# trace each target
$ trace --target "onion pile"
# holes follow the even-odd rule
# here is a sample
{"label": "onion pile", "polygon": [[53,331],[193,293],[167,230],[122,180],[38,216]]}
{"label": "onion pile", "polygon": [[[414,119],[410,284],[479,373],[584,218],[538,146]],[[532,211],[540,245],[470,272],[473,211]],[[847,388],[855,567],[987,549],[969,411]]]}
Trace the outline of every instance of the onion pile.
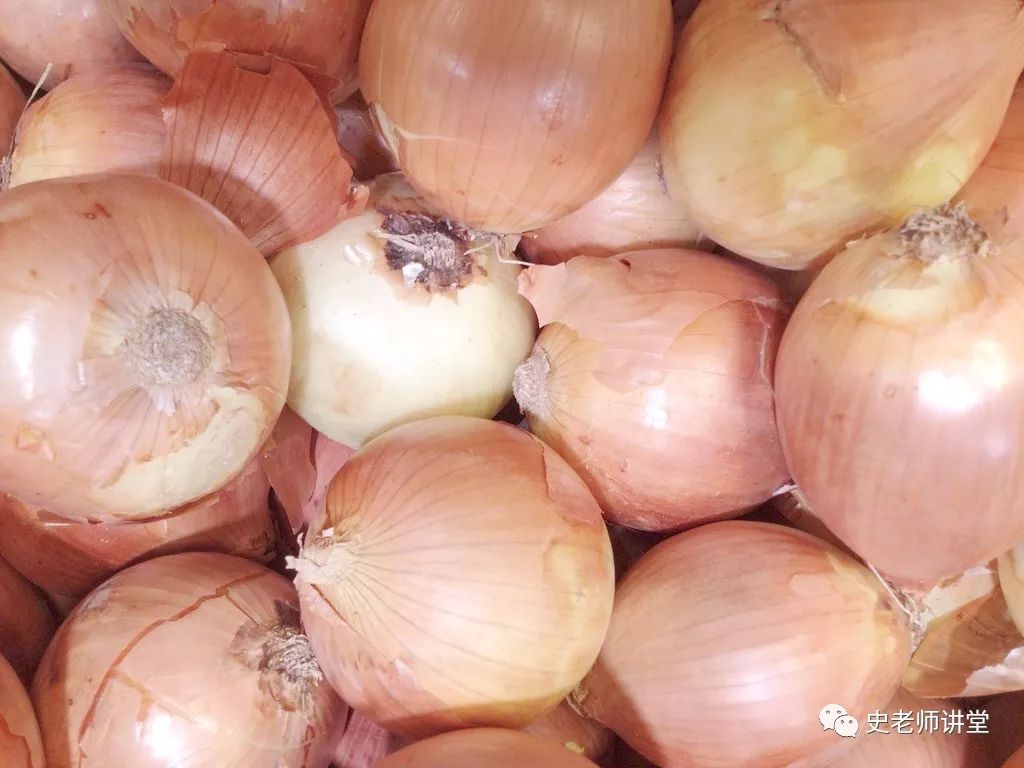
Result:
{"label": "onion pile", "polygon": [[395,428],[367,445],[346,463],[329,487],[325,511],[311,524],[298,559],[294,559],[304,624],[329,680],[349,704],[394,733],[419,736],[470,725],[525,726],[559,703],[591,667],[603,640],[611,610],[614,576],[610,543],[595,499],[567,464],[539,440],[509,425],[465,417],[437,417]]}
{"label": "onion pile", "polygon": [[378,763],[377,768],[478,768],[520,768],[525,765],[534,768],[595,768],[594,764],[571,751],[532,736],[511,731],[481,728],[459,731],[434,737],[408,747]]}
{"label": "onion pile", "polygon": [[44,754],[38,725],[31,701],[16,673],[4,658],[0,655],[0,763],[6,768],[44,768]]}
{"label": "onion pile", "polygon": [[55,630],[54,618],[39,591],[7,562],[0,557],[0,656],[10,664],[24,683],[29,682]]}
{"label": "onion pile", "polygon": [[515,372],[515,394],[533,432],[567,458],[586,480],[611,522],[648,530],[670,530],[738,514],[768,499],[787,479],[773,414],[772,381],[775,353],[787,315],[776,286],[749,267],[701,252],[667,249],[623,254],[614,260],[580,256],[563,265],[530,267],[521,280],[521,290],[534,306],[543,329],[530,359]]}
{"label": "onion pile", "polygon": [[761,2],[750,0],[702,0],[680,39],[660,121],[660,136],[668,188],[701,231],[734,252],[769,265],[798,269],[820,260],[859,234],[895,223],[918,208],[946,203],[980,163],[996,134],[1024,62],[1024,20],[1017,0],[885,0],[865,6],[860,0]]}
{"label": "onion pile", "polygon": [[230,768],[276,768],[280,766],[324,768],[327,759],[314,760],[341,705],[330,689],[299,628],[296,592],[287,579],[257,564],[220,554],[188,553],[159,558],[122,571],[89,595],[71,614],[48,649],[34,683],[33,697],[50,766],[80,765],[83,754],[95,765],[182,765],[192,760],[196,765]]}
{"label": "onion pile", "polygon": [[582,712],[607,726],[660,768],[769,768],[823,755],[834,745],[834,737],[810,713],[818,713],[825,702],[839,702],[862,723],[868,713],[883,706],[893,694],[909,657],[911,638],[903,611],[880,581],[856,561],[808,534],[764,523],[727,520],[682,533],[654,547],[619,582],[609,634],[595,666],[573,695]]}

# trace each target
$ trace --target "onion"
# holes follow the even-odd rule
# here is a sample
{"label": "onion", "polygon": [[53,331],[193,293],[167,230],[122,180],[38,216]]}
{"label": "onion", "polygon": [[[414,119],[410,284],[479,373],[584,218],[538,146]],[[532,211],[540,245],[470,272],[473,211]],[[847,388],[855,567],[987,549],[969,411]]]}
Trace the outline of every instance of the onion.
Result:
{"label": "onion", "polygon": [[366,24],[360,56],[361,89],[413,186],[448,216],[480,229],[510,234],[540,228],[580,208],[615,179],[639,151],[651,129],[661,97],[671,49],[672,20],[669,0],[563,0],[554,6],[545,0],[482,5],[474,0],[376,0]]}
{"label": "onion", "polygon": [[7,157],[12,144],[16,126],[24,109],[26,101],[25,96],[21,88],[5,67],[0,62],[0,156],[4,161],[0,168],[4,172],[0,176],[0,182],[6,182],[6,177],[9,171]]}
{"label": "onion", "polygon": [[126,64],[86,72],[71,77],[29,108],[19,124],[16,149],[12,157],[10,186],[49,178],[105,172],[129,173],[155,176],[159,174],[165,133],[161,104],[170,87],[170,82],[146,64]]}
{"label": "onion", "polygon": [[535,737],[513,731],[488,728],[479,728],[444,734],[414,744],[377,763],[377,768],[476,768],[524,768],[595,768],[593,763],[571,751]]}
{"label": "onion", "polygon": [[598,763],[609,751],[613,744],[613,734],[608,729],[578,713],[568,702],[564,701],[539,719],[525,727],[524,731],[540,738],[555,742],[570,750]]}
{"label": "onion", "polygon": [[926,587],[999,555],[1013,542],[1024,539],[1024,517],[1017,512],[1017,502],[1024,494],[1024,470],[1009,462],[1024,438],[1024,417],[1015,381],[1024,371],[1018,335],[1024,319],[1024,286],[1017,276],[1024,267],[1024,240],[1001,236],[997,225],[984,229],[960,208],[944,207],[912,216],[900,230],[855,242],[826,267],[802,299],[789,323],[780,349],[776,381],[777,416],[789,468],[815,514],[852,549],[897,583]]}
{"label": "onion", "polygon": [[379,129],[374,122],[368,108],[361,94],[357,93],[334,109],[338,124],[338,140],[356,177],[363,180],[370,180],[382,174],[398,171],[397,161]]}
{"label": "onion", "polygon": [[80,598],[118,571],[132,564],[163,555],[188,551],[214,551],[267,563],[276,557],[276,531],[268,509],[269,482],[257,463],[251,462],[241,474],[221,490],[158,520],[116,524],[84,524],[68,521],[22,503],[11,496],[0,494],[0,553],[22,573],[44,589],[67,597]]}
{"label": "onion", "polygon": [[56,628],[53,615],[36,588],[2,558],[0,558],[0,657],[5,658],[24,683],[29,682]]}
{"label": "onion", "polygon": [[757,0],[706,0],[699,5],[680,40],[659,125],[666,175],[671,193],[701,231],[734,252],[772,266],[799,269],[821,260],[861,233],[894,223],[920,208],[946,203],[975,169],[993,141],[1024,60],[1024,20],[1018,0],[880,0],[867,6],[860,0],[761,2]]}
{"label": "onion", "polygon": [[[0,57],[30,83],[39,84],[45,89],[51,89],[67,78],[109,65],[141,60],[141,56],[119,33],[117,26],[102,7],[103,0],[17,0],[0,0],[0,17],[4,18],[0,30]],[[44,81],[43,76],[52,65]]]}
{"label": "onion", "polygon": [[326,682],[299,627],[295,589],[285,578],[257,564],[220,554],[186,553],[155,559],[120,572],[87,597],[63,624],[44,658],[32,689],[50,767],[88,765],[198,765],[228,768],[325,768],[328,760],[312,760],[341,704]]}
{"label": "onion", "polygon": [[310,527],[299,558],[288,561],[297,570],[303,620],[328,679],[349,704],[390,731],[409,737],[474,725],[525,726],[559,703],[591,666],[600,647],[610,614],[614,579],[611,546],[596,502],[567,464],[540,441],[510,425],[466,417],[436,417],[401,426],[374,440],[345,464],[329,488],[325,511]]}
{"label": "onion", "polygon": [[997,565],[995,561],[986,565],[974,567],[959,576],[943,581],[918,600],[921,610],[920,621],[926,630],[903,677],[903,685],[913,694],[927,698],[977,696],[1024,689],[1024,637],[1011,620],[997,570]]}
{"label": "onion", "polygon": [[405,746],[404,740],[390,733],[358,712],[352,711],[342,725],[342,731],[334,737],[336,741],[331,750],[333,768],[375,768],[380,760]]}
{"label": "onion", "polygon": [[1002,768],[1024,768],[1024,746],[1008,759]]}
{"label": "onion", "polygon": [[825,753],[835,742],[836,734],[824,731],[815,716],[828,702],[841,702],[857,720],[888,702],[909,656],[910,636],[903,613],[877,578],[853,559],[809,535],[779,526],[745,521],[729,521],[705,526],[676,536],[656,546],[632,568],[618,586],[611,626],[596,666],[573,695],[584,713],[612,729],[635,749],[662,768],[715,768],[720,767],[771,768]]}
{"label": "onion", "polygon": [[289,325],[284,304],[266,262],[229,222],[191,194],[156,179],[125,176],[94,176],[39,182],[15,188],[0,195],[0,224],[5,240],[0,256],[5,292],[0,307],[0,475],[0,490],[66,518],[106,521],[150,519],[217,490],[241,472],[269,434],[283,404],[290,359]]}
{"label": "onion", "polygon": [[503,259],[514,247],[513,239],[496,239],[434,215],[399,176],[383,176],[373,184],[365,213],[343,222],[315,241],[281,252],[271,264],[290,307],[295,348],[288,404],[316,429],[338,442],[356,447],[389,428],[419,417],[447,414],[492,417],[509,401],[514,368],[528,355],[537,330],[531,306],[517,294],[516,278],[521,269]]}
{"label": "onion", "polygon": [[44,768],[44,754],[38,725],[31,701],[16,673],[4,658],[0,655],[0,763],[6,768]]}
{"label": "onion", "polygon": [[281,2],[262,0],[103,0],[128,40],[164,72],[175,75],[181,70],[186,56],[193,50],[228,50],[254,54],[269,53],[291,61],[331,80],[336,96],[342,98],[354,91],[360,38],[371,0],[288,0]]}
{"label": "onion", "polygon": [[998,571],[1001,590],[1005,599],[1009,615],[1015,624],[1019,632],[1024,633],[1024,542],[1000,556],[998,563]]}
{"label": "onion", "polygon": [[[322,234],[347,215],[357,202],[348,195],[351,170],[341,155],[331,118],[316,91],[298,69],[282,60],[247,60],[225,53],[197,53],[190,56],[176,80],[163,109],[168,128],[161,176],[206,198],[231,219],[265,255]],[[216,9],[231,5],[217,2]]]}
{"label": "onion", "polygon": [[522,292],[535,307],[543,329],[530,359],[516,371],[515,393],[533,432],[567,458],[588,483],[611,522],[647,530],[669,530],[738,514],[766,500],[787,479],[773,413],[772,374],[775,352],[787,315],[776,286],[751,268],[702,252],[668,249],[624,254],[617,259],[578,257],[559,267],[531,267],[520,280]]}
{"label": "onion", "polygon": [[[525,235],[521,244],[522,250],[532,262],[542,264],[558,264],[578,255],[605,257],[624,251],[666,246],[701,247],[701,235],[670,198],[661,173],[661,160],[656,137],[651,137],[628,168],[604,191],[580,209],[544,228]],[[704,241],[710,250],[712,243]]]}

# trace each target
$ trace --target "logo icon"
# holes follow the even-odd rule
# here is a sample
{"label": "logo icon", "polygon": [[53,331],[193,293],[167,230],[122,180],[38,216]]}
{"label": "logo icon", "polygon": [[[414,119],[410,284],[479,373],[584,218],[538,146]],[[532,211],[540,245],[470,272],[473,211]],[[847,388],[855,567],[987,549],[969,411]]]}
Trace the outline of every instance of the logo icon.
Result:
{"label": "logo icon", "polygon": [[837,718],[834,725],[835,732],[842,737],[852,738],[856,736],[858,732],[859,726],[858,720],[854,717],[849,715],[844,715]]}
{"label": "logo icon", "polygon": [[859,729],[859,723],[857,719],[849,714],[845,708],[836,704],[828,704],[819,711],[819,720],[824,730],[834,730],[839,736],[847,738],[855,737]]}

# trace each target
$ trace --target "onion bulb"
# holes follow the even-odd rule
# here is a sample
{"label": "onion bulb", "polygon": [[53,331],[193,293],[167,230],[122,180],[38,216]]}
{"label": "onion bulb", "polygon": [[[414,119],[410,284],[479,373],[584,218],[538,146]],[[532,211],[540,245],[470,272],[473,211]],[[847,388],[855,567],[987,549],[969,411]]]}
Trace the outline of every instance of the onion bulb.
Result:
{"label": "onion bulb", "polygon": [[1016,509],[1024,493],[1024,471],[1010,460],[1024,439],[1024,412],[1016,383],[1024,373],[1024,354],[1018,341],[1024,318],[1024,240],[1002,235],[999,221],[975,222],[962,207],[944,206],[912,216],[900,229],[853,243],[823,270],[798,305],[781,343],[776,380],[777,415],[788,465],[814,513],[851,548],[896,583],[925,587],[1000,555],[1010,543],[1024,539],[1024,518]]}
{"label": "onion bulb", "polygon": [[[48,90],[75,74],[83,74],[106,66],[142,60],[141,56],[120,34],[116,24],[103,7],[104,0],[17,0],[0,0],[0,58],[29,82]],[[50,69],[44,80],[48,65]]]}
{"label": "onion bulb", "polygon": [[59,630],[36,676],[33,693],[50,767],[130,765],[191,765],[224,768],[326,768],[327,758],[314,759],[341,704],[325,680],[299,625],[295,590],[288,580],[263,566],[221,554],[187,553],[155,559],[120,572],[83,600]]}
{"label": "onion bulb", "polygon": [[524,731],[540,738],[555,742],[567,749],[598,763],[609,751],[613,744],[613,734],[607,728],[577,712],[568,702],[564,701],[546,714],[523,729]]}
{"label": "onion bulb", "polygon": [[1024,689],[1024,638],[1010,617],[996,561],[971,568],[959,576],[945,580],[917,600],[920,612],[918,619],[924,628],[924,633],[903,676],[903,686],[913,694],[926,698],[980,696]]}
{"label": "onion bulb", "polygon": [[261,0],[103,0],[125,37],[152,62],[167,74],[178,75],[189,52],[196,50],[226,50],[252,54],[271,54],[301,66],[312,74],[328,79],[337,97],[343,98],[354,91],[360,38],[371,0],[288,0],[284,2]]}
{"label": "onion bulb", "polygon": [[19,124],[16,149],[12,157],[10,185],[14,186],[38,180],[105,172],[127,173],[154,176],[159,175],[165,132],[161,105],[170,87],[170,82],[146,64],[126,64],[82,73],[69,78],[40,100],[30,106]]}
{"label": "onion bulb", "polygon": [[[341,155],[332,119],[316,91],[297,68],[282,60],[247,59],[226,53],[201,53],[190,54],[163,106],[167,132],[161,176],[188,189],[211,202],[234,222],[265,255],[320,235],[350,213],[349,208],[357,202],[348,194],[352,171]],[[216,3],[216,9],[231,5]]]}
{"label": "onion bulb", "polygon": [[214,551],[267,563],[276,557],[276,530],[268,509],[269,482],[257,462],[251,462],[240,475],[219,491],[156,520],[113,524],[86,524],[66,520],[27,505],[8,495],[0,494],[0,554],[44,590],[73,598],[82,597],[115,573],[132,564],[163,555],[188,551]]}
{"label": "onion bulb", "polygon": [[636,155],[650,132],[662,94],[671,50],[672,21],[670,0],[562,0],[555,6],[545,0],[482,4],[474,0],[376,0],[366,25],[360,56],[360,80],[363,92],[411,184],[447,216],[483,230],[513,234],[540,228],[580,208],[614,180]]}
{"label": "onion bulb", "polygon": [[909,656],[911,638],[904,613],[880,580],[858,562],[812,536],[780,526],[746,521],[725,521],[681,533],[656,546],[628,572],[617,588],[611,627],[595,667],[573,695],[584,713],[612,729],[636,750],[662,768],[771,768],[820,755],[835,744],[836,734],[822,729],[817,716],[824,703],[841,702],[860,721],[891,698]]}
{"label": "onion bulb", "polygon": [[515,394],[533,432],[567,458],[596,495],[610,521],[643,530],[671,530],[737,514],[767,500],[787,479],[774,418],[772,380],[775,353],[787,315],[776,286],[752,268],[701,252],[665,249],[624,254],[614,259],[578,257],[561,266],[532,266],[520,280],[521,291],[535,307],[543,328],[532,355],[515,373]]}
{"label": "onion bulb", "polygon": [[338,125],[337,129],[338,141],[357,179],[370,180],[382,174],[398,171],[397,161],[371,114],[361,94],[357,93],[334,109]]}
{"label": "onion bulb", "polygon": [[524,768],[595,768],[593,763],[572,751],[530,735],[508,730],[488,728],[479,728],[448,733],[416,743],[379,762],[376,768],[474,768]]}
{"label": "onion bulb", "polygon": [[54,618],[44,599],[34,585],[2,558],[0,558],[0,654],[14,669],[23,682],[29,682],[56,628]]}
{"label": "onion bulb", "polygon": [[596,501],[565,461],[534,437],[510,425],[474,418],[450,416],[416,421],[390,431],[368,444],[344,465],[329,487],[325,510],[311,525],[299,558],[288,561],[297,570],[303,620],[328,679],[349,704],[390,731],[416,737],[474,724],[522,728],[557,705],[590,668],[603,640],[611,609],[614,577],[611,547]]}
{"label": "onion bulb", "polygon": [[894,224],[917,209],[946,203],[976,168],[994,139],[1024,60],[1024,20],[1018,0],[883,0],[866,5],[860,0],[762,2],[758,0],[703,0],[680,39],[659,124],[666,178],[672,195],[702,232],[736,253],[771,266],[798,270],[823,259],[862,233]]}
{"label": "onion bulb", "polygon": [[1024,747],[1022,747],[1008,759],[1002,768],[1024,768]]}
{"label": "onion bulb", "polygon": [[397,174],[377,178],[364,213],[342,222],[320,238],[280,253],[271,263],[290,308],[295,349],[288,403],[306,422],[335,441],[357,447],[391,427],[413,419],[448,413],[492,418],[509,401],[514,369],[528,354],[537,329],[530,305],[518,295],[516,281],[521,268],[505,260],[515,246],[514,238],[496,238],[435,215]]}
{"label": "onion bulb", "polygon": [[0,490],[65,518],[101,521],[153,518],[216,491],[241,472],[269,434],[283,404],[290,361],[289,325],[284,302],[264,259],[227,220],[198,198],[158,179],[127,176],[93,176],[37,182],[12,189],[0,196],[0,226],[5,240],[0,256],[5,291],[0,317]]}
{"label": "onion bulb", "polygon": [[0,764],[7,768],[44,768],[44,752],[38,725],[31,701],[22,683],[13,669],[1,655],[0,657]]}
{"label": "onion bulb", "polygon": [[[656,137],[652,136],[642,148],[630,165],[611,185],[580,209],[539,230],[525,234],[520,247],[532,262],[542,264],[558,264],[578,255],[595,256],[610,256],[620,252],[665,246],[700,247],[702,240],[701,235],[670,198],[662,175],[660,154]],[[710,250],[711,241],[704,241]]]}

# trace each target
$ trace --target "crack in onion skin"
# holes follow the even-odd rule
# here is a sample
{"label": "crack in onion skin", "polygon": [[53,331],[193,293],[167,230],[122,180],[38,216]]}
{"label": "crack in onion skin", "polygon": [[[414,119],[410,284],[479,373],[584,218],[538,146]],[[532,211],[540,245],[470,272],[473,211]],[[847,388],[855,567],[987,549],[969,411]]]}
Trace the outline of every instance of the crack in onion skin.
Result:
{"label": "crack in onion skin", "polygon": [[327,768],[320,747],[342,705],[325,681],[317,682],[318,669],[307,651],[291,657],[291,665],[279,670],[281,644],[272,641],[275,628],[285,627],[289,637],[296,637],[298,603],[292,583],[261,565],[219,554],[189,553],[158,558],[122,571],[92,593],[74,610],[53,641],[36,676],[32,694],[43,732],[49,768],[104,768],[117,764],[192,768]]}
{"label": "crack in onion skin", "polygon": [[247,59],[227,53],[195,52],[188,57],[162,107],[167,131],[160,176],[207,199],[233,221],[266,256],[318,236],[359,209],[359,200],[350,194],[351,169],[341,155],[331,114],[315,89],[296,67],[281,59]]}
{"label": "crack in onion skin", "polygon": [[825,543],[799,531],[764,523],[726,520],[673,536],[647,553],[619,582],[610,630],[595,667],[573,695],[582,712],[609,727],[645,757],[663,768],[769,768],[820,755],[834,745],[835,733],[823,731],[817,717],[823,702],[840,701],[860,721],[890,700],[909,657],[911,640],[905,617],[882,584],[867,568]]}
{"label": "crack in onion skin", "polygon": [[[999,236],[999,227],[982,222],[991,239],[975,255],[955,258],[952,254],[968,241],[948,246],[949,256],[932,259],[898,231],[854,242],[824,269],[798,304],[780,347],[776,378],[777,417],[789,468],[815,514],[849,546],[891,580],[905,586],[925,589],[978,563],[988,562],[1024,536],[1024,519],[1017,510],[1024,493],[1024,474],[1010,461],[1024,438],[1024,412],[1021,395],[1024,366],[1019,340],[1024,317],[1021,274],[1024,269],[1024,239]],[[946,207],[912,217],[908,228],[937,219],[947,224],[925,251],[943,250],[942,239],[969,232],[964,209]]]}
{"label": "crack in onion skin", "polygon": [[288,561],[297,570],[303,622],[330,682],[349,704],[394,733],[419,737],[458,727],[482,725],[522,728],[561,702],[595,660],[610,616],[614,579],[611,545],[596,501],[568,465],[541,441],[510,425],[473,418],[449,416],[416,421],[390,431],[368,444],[345,464],[330,486],[325,511],[310,527],[299,558]]}
{"label": "crack in onion skin", "polygon": [[170,88],[170,82],[147,64],[126,64],[97,69],[72,76],[28,108],[18,125],[17,144],[12,156],[10,186],[14,186],[38,180],[106,172],[158,176],[165,136],[165,129],[161,104]]}
{"label": "crack in onion skin", "polygon": [[[43,90],[50,90],[73,75],[87,73],[106,66],[142,61],[143,57],[123,37],[103,6],[104,0],[10,0],[0,0],[0,17],[5,21],[0,27],[0,58],[32,85],[40,84]],[[40,81],[49,64],[53,66],[45,81]]]}
{"label": "crack in onion skin", "polygon": [[671,49],[672,20],[669,0],[562,0],[557,5],[541,0],[481,4],[475,0],[376,0],[366,24],[360,55],[360,80],[363,93],[412,185],[448,217],[482,230],[512,234],[542,227],[581,207],[615,179],[639,151],[651,129],[661,97]]}
{"label": "crack in onion skin", "polygon": [[355,89],[358,51],[363,28],[372,0],[103,0],[125,37],[154,64],[169,75],[178,76],[189,53],[196,50],[216,51],[225,50],[258,55],[270,54],[292,62],[330,81],[337,99],[344,99]]}
{"label": "crack in onion skin", "polygon": [[[0,306],[0,472],[0,490],[66,518],[107,522],[150,519],[216,491],[242,471],[267,437],[283,405],[290,364],[290,335],[286,306],[266,262],[234,226],[210,206],[184,190],[156,179],[124,176],[93,176],[37,182],[12,189],[0,196],[0,267],[7,292]],[[199,377],[169,386],[147,385],[137,374],[140,350],[132,344],[148,345],[146,336],[132,337],[127,329],[157,311],[169,310],[175,322],[198,321],[213,351],[209,364]],[[149,346],[150,363],[160,366],[163,349]],[[187,350],[166,350],[177,358]]]}
{"label": "crack in onion skin", "polygon": [[7,660],[24,683],[28,684],[56,628],[54,617],[39,591],[7,561],[0,557],[0,655]]}
{"label": "crack in onion skin", "polygon": [[399,751],[379,762],[375,768],[480,768],[521,768],[526,765],[532,768],[597,768],[592,762],[572,751],[533,736],[513,731],[489,728],[477,728],[448,733],[418,742]]}
{"label": "crack in onion skin", "polygon": [[44,753],[38,725],[31,701],[22,683],[13,669],[1,655],[0,657],[0,764],[5,768],[44,768]]}
{"label": "crack in onion skin", "polygon": [[75,599],[82,597],[115,573],[133,564],[156,557],[186,551],[212,551],[240,557],[267,564],[277,556],[277,532],[268,508],[269,483],[266,475],[255,462],[251,462],[241,474],[220,490],[156,520],[110,524],[70,521],[24,504],[10,495],[0,493],[0,556],[7,558],[23,574],[46,591]]}
{"label": "crack in onion skin", "polygon": [[672,530],[742,513],[769,498],[787,479],[774,418],[772,379],[775,353],[788,313],[773,283],[744,264],[701,252],[666,249],[621,254],[617,259],[577,257],[560,266],[533,266],[520,277],[520,292],[535,306],[542,329],[531,360],[517,371],[516,395],[532,431],[566,458],[590,486],[610,522],[646,530]]}
{"label": "crack in onion skin", "polygon": [[948,202],[979,164],[991,144],[1024,61],[1024,20],[1018,0],[921,0],[876,2],[866,9],[860,0],[771,0],[707,0],[700,3],[680,38],[658,126],[670,192],[702,232],[732,251],[770,266],[800,269],[825,260],[857,236],[892,225],[917,209]]}

